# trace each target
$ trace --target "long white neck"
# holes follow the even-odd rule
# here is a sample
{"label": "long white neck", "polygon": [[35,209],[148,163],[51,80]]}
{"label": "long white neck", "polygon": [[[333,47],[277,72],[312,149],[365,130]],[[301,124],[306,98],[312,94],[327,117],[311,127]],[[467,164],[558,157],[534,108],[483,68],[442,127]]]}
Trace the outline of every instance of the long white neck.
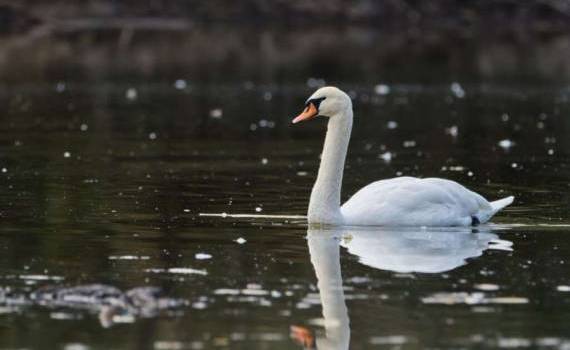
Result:
{"label": "long white neck", "polygon": [[308,223],[333,224],[343,224],[343,219],[340,210],[341,190],[344,167],[352,126],[353,117],[352,106],[348,106],[345,110],[329,118],[327,135],[326,136],[317,179],[312,190],[308,212]]}

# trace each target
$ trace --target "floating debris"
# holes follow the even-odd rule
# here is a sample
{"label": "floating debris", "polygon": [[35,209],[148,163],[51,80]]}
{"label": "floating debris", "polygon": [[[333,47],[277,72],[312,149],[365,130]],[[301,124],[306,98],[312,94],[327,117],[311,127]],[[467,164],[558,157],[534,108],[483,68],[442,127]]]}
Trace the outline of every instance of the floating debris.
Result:
{"label": "floating debris", "polygon": [[155,132],[151,132],[150,134],[149,132],[148,138],[151,140],[155,140],[157,138],[157,134]]}
{"label": "floating debris", "polygon": [[63,154],[64,158],[69,158],[71,157],[71,153],[67,151],[66,150]]}
{"label": "floating debris", "polygon": [[236,239],[235,242],[241,245],[246,243],[248,241],[242,237],[240,237]]}

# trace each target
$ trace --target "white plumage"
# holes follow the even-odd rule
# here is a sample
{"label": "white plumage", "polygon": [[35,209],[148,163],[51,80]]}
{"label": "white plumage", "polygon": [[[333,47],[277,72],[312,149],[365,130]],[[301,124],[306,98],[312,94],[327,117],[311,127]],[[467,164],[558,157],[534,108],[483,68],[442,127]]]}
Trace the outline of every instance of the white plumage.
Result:
{"label": "white plumage", "polygon": [[491,203],[480,195],[453,181],[436,178],[421,179],[412,177],[401,177],[373,182],[355,193],[341,208],[340,203],[340,195],[344,165],[348,147],[353,120],[352,103],[347,94],[334,87],[319,88],[308,100],[305,109],[293,122],[295,123],[318,116],[329,117],[328,128],[317,178],[311,194],[308,212],[308,223],[343,225],[414,226],[468,226],[486,222],[497,212],[514,201],[514,197],[508,197]]}

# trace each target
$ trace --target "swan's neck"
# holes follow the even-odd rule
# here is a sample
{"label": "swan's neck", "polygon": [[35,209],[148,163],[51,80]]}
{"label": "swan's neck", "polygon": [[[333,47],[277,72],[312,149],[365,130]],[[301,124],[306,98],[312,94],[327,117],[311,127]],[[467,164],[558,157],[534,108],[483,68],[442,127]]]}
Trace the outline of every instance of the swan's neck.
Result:
{"label": "swan's neck", "polygon": [[308,223],[342,224],[343,220],[340,210],[341,189],[343,173],[352,126],[353,115],[351,106],[338,115],[330,117],[329,121],[317,179],[312,190],[309,206],[308,215]]}

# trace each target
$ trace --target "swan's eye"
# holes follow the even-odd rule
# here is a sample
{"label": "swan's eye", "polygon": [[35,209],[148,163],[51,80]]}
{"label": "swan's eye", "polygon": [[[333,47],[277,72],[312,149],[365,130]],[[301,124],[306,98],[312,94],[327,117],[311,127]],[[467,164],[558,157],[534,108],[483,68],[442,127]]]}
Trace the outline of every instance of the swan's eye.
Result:
{"label": "swan's eye", "polygon": [[306,106],[307,109],[311,103],[314,105],[317,110],[319,110],[320,105],[322,101],[326,99],[326,97],[320,97],[322,98],[317,98],[308,100],[305,106]]}

